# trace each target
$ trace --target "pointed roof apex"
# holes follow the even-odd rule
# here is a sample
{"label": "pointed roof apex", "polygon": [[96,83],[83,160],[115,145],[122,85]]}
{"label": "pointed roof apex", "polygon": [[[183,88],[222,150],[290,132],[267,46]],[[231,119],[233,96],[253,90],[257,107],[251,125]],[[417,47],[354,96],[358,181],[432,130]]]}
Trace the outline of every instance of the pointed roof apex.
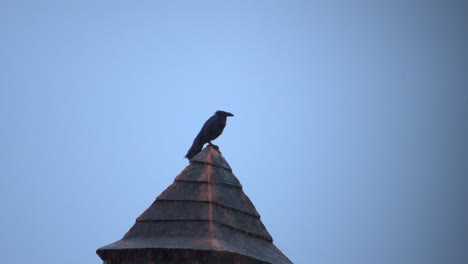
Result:
{"label": "pointed roof apex", "polygon": [[206,163],[232,171],[231,167],[230,166],[224,158],[221,153],[218,147],[217,147],[213,145],[209,145],[206,147],[199,153],[192,158],[191,162],[195,162]]}

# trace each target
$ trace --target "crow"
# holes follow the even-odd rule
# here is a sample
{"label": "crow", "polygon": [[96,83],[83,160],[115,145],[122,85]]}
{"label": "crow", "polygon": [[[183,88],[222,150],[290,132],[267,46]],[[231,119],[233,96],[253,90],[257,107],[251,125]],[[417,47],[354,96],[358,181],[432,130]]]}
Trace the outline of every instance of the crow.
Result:
{"label": "crow", "polygon": [[198,134],[194,140],[192,145],[185,156],[189,161],[197,154],[201,151],[205,143],[212,145],[211,141],[215,139],[222,134],[223,130],[226,125],[227,117],[230,116],[235,116],[231,113],[217,110],[215,114],[206,121]]}

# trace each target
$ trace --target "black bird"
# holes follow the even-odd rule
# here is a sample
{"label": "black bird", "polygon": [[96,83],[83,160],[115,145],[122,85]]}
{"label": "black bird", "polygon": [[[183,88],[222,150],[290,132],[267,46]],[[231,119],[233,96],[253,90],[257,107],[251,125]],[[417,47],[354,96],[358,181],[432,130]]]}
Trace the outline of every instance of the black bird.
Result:
{"label": "black bird", "polygon": [[192,146],[184,157],[190,160],[197,154],[201,151],[205,143],[212,145],[211,141],[215,139],[220,135],[221,135],[226,125],[227,117],[230,116],[234,116],[233,114],[228,112],[222,111],[216,111],[214,115],[207,120],[194,140]]}

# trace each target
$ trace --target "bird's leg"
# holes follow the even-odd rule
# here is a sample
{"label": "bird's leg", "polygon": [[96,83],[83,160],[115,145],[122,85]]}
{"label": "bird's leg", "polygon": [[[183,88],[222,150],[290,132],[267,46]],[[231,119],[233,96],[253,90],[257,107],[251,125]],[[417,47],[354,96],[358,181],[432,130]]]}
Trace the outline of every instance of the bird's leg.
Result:
{"label": "bird's leg", "polygon": [[219,150],[219,147],[218,146],[211,143],[211,141],[208,141],[209,146],[211,146]]}

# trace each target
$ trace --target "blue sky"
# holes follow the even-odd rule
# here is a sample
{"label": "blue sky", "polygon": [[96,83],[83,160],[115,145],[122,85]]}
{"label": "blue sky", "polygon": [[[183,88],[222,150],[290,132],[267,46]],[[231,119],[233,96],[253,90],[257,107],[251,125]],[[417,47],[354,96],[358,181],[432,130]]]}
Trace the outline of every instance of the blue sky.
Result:
{"label": "blue sky", "polygon": [[466,205],[468,160],[468,90],[468,53],[467,6],[464,1],[94,1],[4,1],[0,1],[0,197],[2,201],[0,251],[6,263],[101,263],[94,250],[121,238],[139,216],[188,164],[183,158],[204,121],[219,109],[234,113],[221,137],[215,141],[259,212],[276,245],[295,263],[466,263],[468,238]]}

